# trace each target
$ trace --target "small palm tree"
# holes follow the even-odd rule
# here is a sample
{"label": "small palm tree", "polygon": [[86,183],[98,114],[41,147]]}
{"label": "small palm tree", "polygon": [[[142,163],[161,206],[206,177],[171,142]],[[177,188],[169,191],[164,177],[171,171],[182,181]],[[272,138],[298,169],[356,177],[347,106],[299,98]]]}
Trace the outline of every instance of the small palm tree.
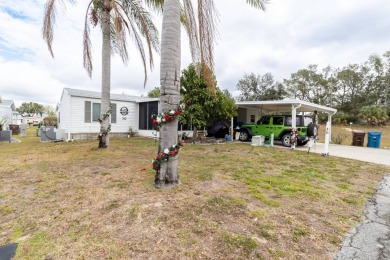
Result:
{"label": "small palm tree", "polygon": [[[161,86],[160,111],[165,112],[178,109],[180,94],[180,66],[181,60],[180,19],[184,25],[189,37],[192,56],[194,62],[200,62],[206,82],[211,89],[214,89],[213,83],[214,65],[213,55],[216,31],[216,11],[213,0],[197,0],[198,12],[196,16],[194,10],[191,0],[183,0],[183,6],[179,0],[164,0],[161,48],[160,82]],[[174,186],[179,183],[178,164],[177,155],[166,161],[161,161],[156,175],[155,186],[159,188]],[[158,153],[165,150],[173,145],[177,144],[178,128],[178,122],[175,120],[167,124],[163,124],[160,130],[160,136],[161,136]],[[265,5],[269,0],[247,0],[246,2],[252,6],[261,10],[265,10]]]}
{"label": "small palm tree", "polygon": [[[83,54],[84,66],[91,78],[93,68],[92,63],[91,43],[89,35],[91,22],[95,26],[100,24],[102,31],[102,63],[101,108],[102,114],[100,120],[101,124],[99,138],[99,148],[106,148],[109,144],[109,139],[108,134],[110,130],[110,85],[111,53],[115,52],[120,55],[125,65],[129,59],[127,48],[127,32],[134,39],[135,45],[141,56],[144,68],[145,78],[145,84],[147,79],[147,60],[143,42],[144,38],[146,42],[150,68],[153,68],[153,50],[159,53],[159,42],[158,31],[153,23],[150,15],[147,11],[143,4],[157,8],[162,5],[162,0],[91,0],[88,5],[85,17],[84,28],[83,45],[84,49]],[[57,2],[64,4],[65,0],[48,0],[45,6],[45,12],[42,31],[44,39],[47,43],[50,53],[54,57],[52,48],[53,36],[53,27],[55,20]],[[66,0],[73,4],[74,0]]]}

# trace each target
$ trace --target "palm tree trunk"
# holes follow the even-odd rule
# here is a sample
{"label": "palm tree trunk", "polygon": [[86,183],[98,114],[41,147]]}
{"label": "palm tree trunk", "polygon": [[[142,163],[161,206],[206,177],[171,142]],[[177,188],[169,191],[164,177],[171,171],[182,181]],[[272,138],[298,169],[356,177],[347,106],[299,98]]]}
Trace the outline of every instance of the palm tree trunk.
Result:
{"label": "palm tree trunk", "polygon": [[[108,112],[110,107],[110,75],[111,53],[111,49],[110,26],[110,17],[111,5],[110,0],[103,0],[102,17],[102,69],[101,104],[101,114]],[[99,143],[99,148],[107,148],[109,144],[109,139],[108,130],[110,123],[110,115],[101,122],[100,131],[101,137]]]}
{"label": "palm tree trunk", "polygon": [[[159,111],[164,112],[168,112],[171,110],[177,110],[180,97],[180,73],[181,53],[180,18],[180,0],[165,0],[163,11],[163,18],[161,42],[161,57],[160,74],[161,94]],[[167,162],[162,162],[159,170],[156,175],[155,184],[156,188],[164,188],[174,186],[179,183],[178,164],[177,154],[175,157],[171,157]],[[169,123],[163,124],[160,130],[160,135],[159,152],[165,149],[177,144],[178,140],[178,123],[177,120]]]}

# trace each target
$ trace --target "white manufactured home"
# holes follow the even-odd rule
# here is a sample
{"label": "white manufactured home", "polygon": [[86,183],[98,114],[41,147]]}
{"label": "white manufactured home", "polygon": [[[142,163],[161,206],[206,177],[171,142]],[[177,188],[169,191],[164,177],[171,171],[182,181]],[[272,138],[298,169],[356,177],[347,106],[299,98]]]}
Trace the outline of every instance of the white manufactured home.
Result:
{"label": "white manufactured home", "polygon": [[[101,101],[101,93],[99,92],[65,88],[62,93],[61,100],[57,107],[58,127],[58,131],[62,133],[64,140],[90,139],[97,138],[100,128],[100,124],[98,120],[101,114],[107,112],[100,109]],[[148,98],[131,96],[123,94],[110,94],[112,107],[111,122],[111,131],[110,136],[117,137],[124,137],[128,135],[130,131],[136,132],[138,136],[147,136],[152,137],[154,133],[154,127],[152,123],[152,115],[158,113],[158,98]]]}
{"label": "white manufactured home", "polygon": [[8,127],[9,124],[16,124],[17,122],[17,114],[14,102],[13,100],[5,100],[0,97],[0,123],[2,123],[6,126],[4,127]]}

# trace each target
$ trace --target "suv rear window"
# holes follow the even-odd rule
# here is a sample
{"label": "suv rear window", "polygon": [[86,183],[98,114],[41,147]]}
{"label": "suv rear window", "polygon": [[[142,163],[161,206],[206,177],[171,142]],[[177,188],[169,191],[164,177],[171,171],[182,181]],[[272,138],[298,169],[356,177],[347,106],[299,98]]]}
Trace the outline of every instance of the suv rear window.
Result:
{"label": "suv rear window", "polygon": [[[293,117],[290,116],[286,117],[286,121],[285,125],[288,126],[292,126],[292,118]],[[298,126],[302,126],[301,117],[298,117],[297,115],[296,120],[296,125]]]}

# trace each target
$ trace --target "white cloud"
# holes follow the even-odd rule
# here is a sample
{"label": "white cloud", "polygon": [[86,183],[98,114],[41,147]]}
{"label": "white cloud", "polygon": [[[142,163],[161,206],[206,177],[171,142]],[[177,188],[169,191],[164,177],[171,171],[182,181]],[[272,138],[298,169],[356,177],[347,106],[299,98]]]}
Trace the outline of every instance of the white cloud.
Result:
{"label": "white cloud", "polygon": [[[281,81],[292,73],[311,64],[318,64],[320,69],[327,66],[340,67],[353,63],[363,63],[372,53],[381,54],[390,49],[390,36],[386,33],[390,27],[390,2],[383,0],[364,1],[360,0],[315,0],[272,0],[265,13],[252,8],[243,0],[232,1],[214,0],[220,16],[218,44],[215,48],[215,69],[219,86],[234,91],[237,82],[246,73],[262,74],[270,72],[275,76],[275,80]],[[89,78],[82,64],[82,36],[87,2],[79,1],[74,5],[68,5],[64,13],[60,7],[57,13],[57,24],[54,29],[54,38],[53,47],[56,58],[52,59],[42,38],[41,31],[44,0],[15,0],[0,2],[0,94],[4,99],[14,99],[19,106],[21,102],[32,101],[47,104],[59,103],[63,87],[70,87],[100,91],[101,63],[101,45],[100,28],[91,29],[93,48],[93,78]],[[154,71],[148,71],[148,85],[143,87],[144,78],[142,65],[138,55],[131,46],[130,62],[126,68],[116,55],[112,62],[112,93],[125,93],[133,95],[141,95],[159,85],[159,56],[155,55]],[[182,41],[182,69],[186,68],[191,61],[186,37],[183,30]],[[161,19],[157,18],[157,25],[161,27]]]}

